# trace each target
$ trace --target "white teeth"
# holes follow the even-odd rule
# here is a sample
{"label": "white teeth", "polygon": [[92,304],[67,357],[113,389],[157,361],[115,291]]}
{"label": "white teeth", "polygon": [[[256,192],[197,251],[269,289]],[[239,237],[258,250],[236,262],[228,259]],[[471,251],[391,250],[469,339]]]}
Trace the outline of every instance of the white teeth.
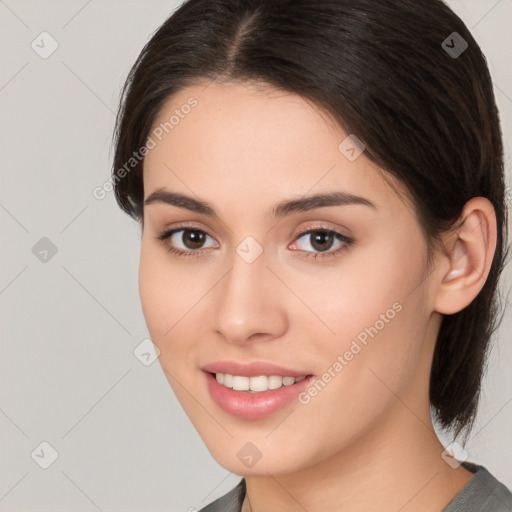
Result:
{"label": "white teeth", "polygon": [[224,374],[223,381],[223,385],[229,388],[232,388],[233,386],[233,375],[228,374]]}
{"label": "white teeth", "polygon": [[295,378],[293,377],[284,377],[282,380],[284,386],[288,386],[294,384],[295,382]]}
{"label": "white teeth", "polygon": [[282,377],[278,376],[270,376],[269,379],[269,383],[268,388],[271,389],[275,389],[280,388],[283,384]]}
{"label": "white teeth", "polygon": [[249,387],[251,391],[261,392],[263,391],[267,391],[268,389],[268,377],[266,376],[259,376],[257,377],[251,377],[249,380]]}
{"label": "white teeth", "polygon": [[263,392],[274,389],[277,389],[283,386],[290,386],[297,382],[304,380],[306,376],[295,377],[287,376],[283,377],[278,375],[266,376],[265,375],[252,377],[239,376],[228,374],[216,373],[215,377],[218,382],[226,387],[239,391],[258,392]]}
{"label": "white teeth", "polygon": [[249,377],[239,376],[233,376],[233,389],[239,391],[248,391],[249,389]]}

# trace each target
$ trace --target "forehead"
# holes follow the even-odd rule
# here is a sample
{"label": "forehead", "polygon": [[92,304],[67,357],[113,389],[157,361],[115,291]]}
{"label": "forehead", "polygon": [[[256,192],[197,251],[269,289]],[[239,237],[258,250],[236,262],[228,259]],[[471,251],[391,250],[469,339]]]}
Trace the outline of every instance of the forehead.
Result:
{"label": "forehead", "polygon": [[265,84],[251,83],[205,83],[184,88],[166,101],[153,124],[150,134],[155,144],[144,159],[144,188],[146,197],[153,189],[165,187],[206,197],[213,196],[222,189],[222,197],[242,201],[260,197],[259,204],[263,204],[262,198],[278,200],[284,196],[301,195],[333,189],[343,189],[355,194],[372,196],[375,203],[386,202],[385,198],[394,192],[377,167],[363,153],[352,162],[339,148],[348,136],[327,112],[298,95],[273,88]]}

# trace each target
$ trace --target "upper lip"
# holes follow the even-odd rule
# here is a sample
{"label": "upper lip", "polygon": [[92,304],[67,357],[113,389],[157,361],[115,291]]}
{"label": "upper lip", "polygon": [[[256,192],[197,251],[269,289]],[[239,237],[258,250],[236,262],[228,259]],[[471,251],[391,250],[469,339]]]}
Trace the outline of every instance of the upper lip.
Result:
{"label": "upper lip", "polygon": [[241,376],[253,377],[265,375],[269,376],[273,375],[297,377],[311,375],[306,371],[296,370],[264,361],[254,361],[246,363],[231,361],[217,361],[203,366],[202,370],[206,372],[215,373],[220,373]]}

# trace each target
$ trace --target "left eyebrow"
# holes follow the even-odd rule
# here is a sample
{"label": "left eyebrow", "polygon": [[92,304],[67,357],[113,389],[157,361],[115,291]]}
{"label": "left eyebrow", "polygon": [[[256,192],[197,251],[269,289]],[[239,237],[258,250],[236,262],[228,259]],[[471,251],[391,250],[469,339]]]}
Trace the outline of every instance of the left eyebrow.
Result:
{"label": "left eyebrow", "polygon": [[[270,211],[271,216],[275,218],[281,218],[291,214],[307,211],[323,207],[354,205],[363,205],[378,211],[377,206],[368,199],[345,192],[340,192],[322,193],[311,196],[293,200],[286,200],[279,203]],[[171,205],[209,216],[219,218],[213,206],[206,202],[180,193],[167,191],[166,189],[160,188],[151,193],[144,202],[145,205],[156,203],[162,203]]]}
{"label": "left eyebrow", "polygon": [[292,213],[307,211],[323,207],[354,205],[362,205],[367,206],[377,211],[378,209],[376,205],[368,199],[348,193],[339,191],[339,192],[324,193],[289,201],[284,201],[280,203],[272,209],[271,214],[274,217],[283,217]]}

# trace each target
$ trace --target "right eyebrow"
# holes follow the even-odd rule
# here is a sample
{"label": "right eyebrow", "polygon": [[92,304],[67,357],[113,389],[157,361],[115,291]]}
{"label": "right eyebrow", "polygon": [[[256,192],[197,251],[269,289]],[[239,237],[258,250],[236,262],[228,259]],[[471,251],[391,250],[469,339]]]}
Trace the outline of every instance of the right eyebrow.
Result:
{"label": "right eyebrow", "polygon": [[172,192],[166,190],[162,188],[160,188],[151,193],[145,201],[144,205],[159,203],[167,204],[186,209],[198,213],[218,218],[217,214],[212,206],[205,202],[180,193]]}

